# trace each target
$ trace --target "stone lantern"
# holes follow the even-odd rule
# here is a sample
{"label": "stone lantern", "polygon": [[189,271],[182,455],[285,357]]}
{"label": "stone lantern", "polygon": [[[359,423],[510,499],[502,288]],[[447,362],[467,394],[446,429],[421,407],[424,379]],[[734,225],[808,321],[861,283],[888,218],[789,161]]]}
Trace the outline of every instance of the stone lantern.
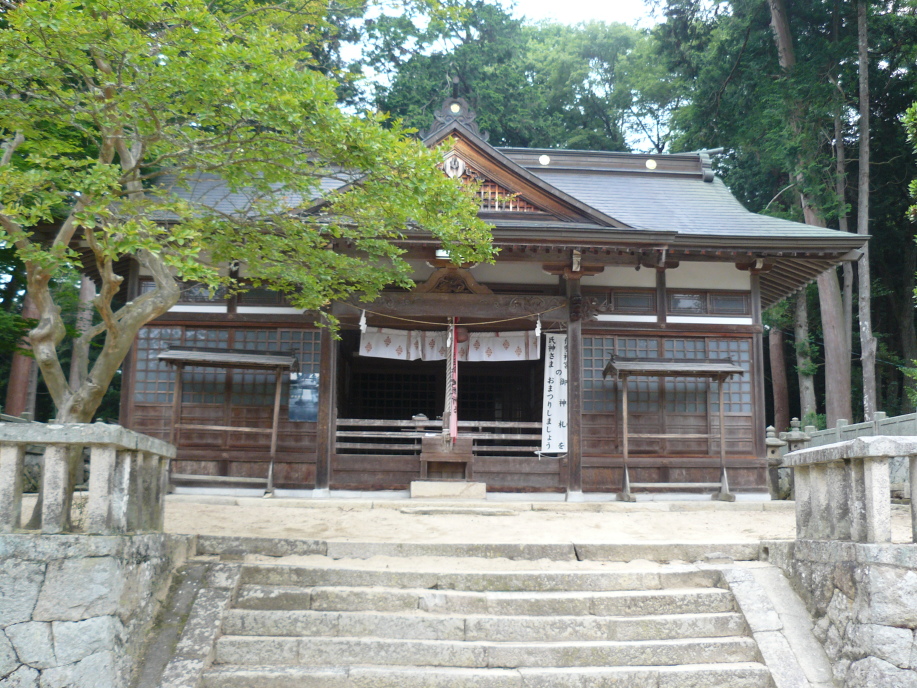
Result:
{"label": "stone lantern", "polygon": [[[790,423],[791,427],[790,431],[785,433],[781,433],[780,439],[785,441],[789,452],[799,450],[807,447],[811,439],[810,435],[800,430],[800,422],[798,418],[793,418]],[[793,498],[793,468],[781,468],[777,470],[778,476],[779,493],[789,499]]]}
{"label": "stone lantern", "polygon": [[782,459],[781,448],[786,446],[787,442],[777,437],[775,427],[769,426],[766,430],[766,456],[768,463],[768,485],[770,494],[772,499],[785,499],[789,493],[789,489],[781,490],[779,469],[782,463]]}

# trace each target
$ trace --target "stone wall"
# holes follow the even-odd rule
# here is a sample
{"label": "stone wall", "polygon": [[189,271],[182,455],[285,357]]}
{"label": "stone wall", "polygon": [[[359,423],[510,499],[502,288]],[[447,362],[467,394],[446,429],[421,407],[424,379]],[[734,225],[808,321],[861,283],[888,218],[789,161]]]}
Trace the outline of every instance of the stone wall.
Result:
{"label": "stone wall", "polygon": [[104,536],[0,534],[0,688],[125,688],[129,685],[148,630],[169,589],[173,571],[194,551],[194,537],[156,534],[129,536]]}
{"label": "stone wall", "polygon": [[795,541],[766,541],[762,544],[769,560],[782,569],[805,601],[816,624],[814,630],[832,662],[836,682],[848,688],[917,688],[917,643],[914,638],[917,627],[917,545],[875,544],[800,539]]}

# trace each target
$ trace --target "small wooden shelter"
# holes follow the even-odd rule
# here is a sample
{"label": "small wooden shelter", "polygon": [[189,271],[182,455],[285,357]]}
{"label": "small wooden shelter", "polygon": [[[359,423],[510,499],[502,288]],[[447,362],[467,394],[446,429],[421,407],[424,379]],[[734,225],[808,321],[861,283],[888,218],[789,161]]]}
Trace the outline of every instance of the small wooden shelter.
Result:
{"label": "small wooden shelter", "polygon": [[[172,432],[170,443],[180,445],[182,431],[199,432],[218,432],[270,434],[270,459],[264,480],[266,493],[274,493],[273,473],[276,457],[283,382],[285,373],[289,373],[295,366],[296,358],[286,353],[254,353],[242,350],[226,350],[201,347],[176,346],[167,349],[158,355],[159,360],[176,366],[176,384],[172,407]],[[267,428],[235,425],[208,425],[196,423],[184,423],[182,419],[182,379],[185,366],[241,370],[273,371],[275,380],[275,388],[271,427]],[[176,481],[189,481],[202,480],[212,483],[250,483],[259,479],[253,477],[237,478],[230,476],[208,476],[173,474],[169,477]]]}

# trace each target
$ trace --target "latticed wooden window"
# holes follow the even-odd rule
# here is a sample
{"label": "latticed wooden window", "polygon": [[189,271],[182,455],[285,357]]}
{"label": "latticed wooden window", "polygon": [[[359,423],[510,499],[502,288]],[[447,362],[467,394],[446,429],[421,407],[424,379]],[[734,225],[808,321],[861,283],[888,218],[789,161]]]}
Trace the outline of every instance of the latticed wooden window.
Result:
{"label": "latticed wooden window", "polygon": [[[660,396],[658,378],[653,377],[633,376],[628,378],[628,402],[631,412],[651,412],[659,408]],[[653,358],[659,356],[659,340],[652,338],[633,338],[619,337],[617,341],[617,355],[623,358]]]}
{"label": "latticed wooden window", "polygon": [[603,379],[602,372],[610,357],[615,351],[615,337],[587,337],[583,337],[583,408],[585,412],[615,412],[617,402],[614,383]]}
{"label": "latticed wooden window", "polygon": [[539,209],[516,194],[511,193],[505,188],[491,181],[484,181],[478,191],[481,210],[519,212],[538,212]]}
{"label": "latticed wooden window", "polygon": [[[300,363],[299,373],[318,373],[320,361],[320,332],[302,330],[246,329],[235,331],[233,348],[248,350],[264,353],[281,351],[295,354]],[[268,406],[273,405],[275,390],[275,373],[271,371],[236,370],[233,374],[233,390],[232,401],[233,405],[256,406]],[[289,376],[284,375],[282,397],[285,403],[288,398]]]}
{"label": "latticed wooden window", "polygon": [[182,340],[182,329],[173,327],[144,327],[139,333],[135,344],[136,350],[136,361],[134,391],[134,401],[143,403],[168,404],[173,403],[174,385],[174,370],[167,364],[158,359],[158,354],[172,345],[179,345]]}
{"label": "latticed wooden window", "polygon": [[[183,372],[182,383],[182,402],[186,404],[223,404],[225,397],[225,389],[227,372],[225,369],[205,367],[186,367]],[[187,328],[185,332],[183,345],[190,346],[224,349],[229,348],[229,331],[225,329],[195,329]]]}
{"label": "latticed wooden window", "polygon": [[[665,378],[666,411],[670,413],[706,413],[708,386],[707,380],[687,377],[685,378]],[[702,339],[665,339],[664,343],[665,358],[675,360],[686,360],[706,358],[706,342]]]}
{"label": "latticed wooden window", "polygon": [[[724,413],[750,414],[752,410],[751,346],[751,341],[747,339],[710,339],[708,342],[709,358],[731,358],[733,362],[742,367],[746,371],[740,378],[734,377],[724,384]],[[711,405],[714,411],[718,413],[718,398],[716,392],[716,385],[712,384],[713,394],[711,400]]]}
{"label": "latticed wooden window", "polygon": [[[233,371],[233,386],[232,401],[233,405],[252,406],[268,406],[273,404],[275,389],[275,373],[271,371],[260,371],[240,369]],[[258,329],[241,329],[234,332],[233,348],[252,351],[259,353],[265,353],[277,351],[277,344],[278,334],[276,330]]]}

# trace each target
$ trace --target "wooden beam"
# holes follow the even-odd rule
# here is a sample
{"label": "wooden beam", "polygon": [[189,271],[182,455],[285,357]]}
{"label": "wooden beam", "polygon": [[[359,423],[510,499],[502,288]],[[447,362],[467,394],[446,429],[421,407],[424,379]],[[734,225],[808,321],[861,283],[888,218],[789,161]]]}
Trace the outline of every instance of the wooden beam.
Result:
{"label": "wooden beam", "polygon": [[541,314],[544,320],[565,321],[569,318],[566,298],[557,296],[535,295],[531,296],[422,293],[386,293],[374,301],[364,304],[357,302],[335,302],[331,312],[337,317],[360,314],[362,309],[377,315],[432,319],[441,323],[446,316],[477,319],[496,319],[503,318],[534,319],[534,315]]}
{"label": "wooden beam", "polygon": [[268,473],[266,493],[273,494],[273,475],[277,449],[282,386],[282,376],[285,370],[281,367],[278,367],[275,372],[275,393],[272,422],[270,454],[271,458]]}

